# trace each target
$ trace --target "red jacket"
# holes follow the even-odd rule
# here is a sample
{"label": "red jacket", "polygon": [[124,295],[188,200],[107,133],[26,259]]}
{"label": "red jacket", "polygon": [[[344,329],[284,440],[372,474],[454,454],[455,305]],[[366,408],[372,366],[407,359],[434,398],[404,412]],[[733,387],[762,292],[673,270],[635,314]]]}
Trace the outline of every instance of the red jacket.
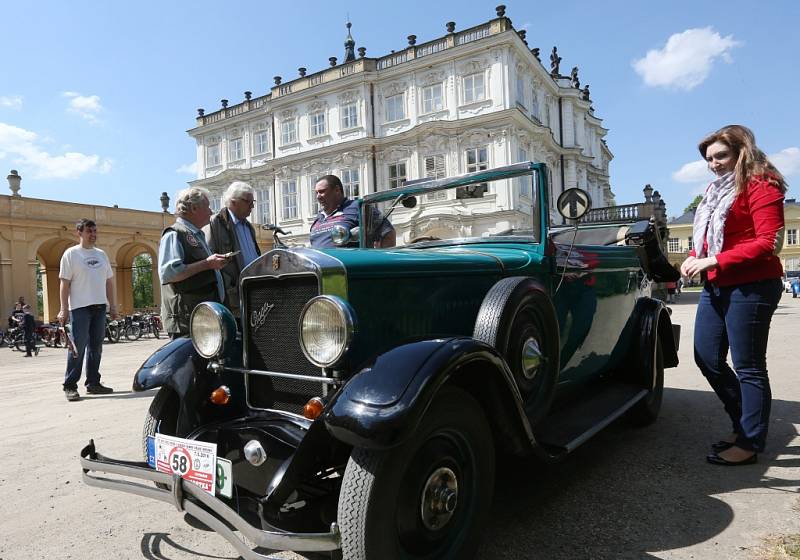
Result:
{"label": "red jacket", "polygon": [[[776,186],[770,184],[765,177],[755,177],[750,180],[745,189],[733,202],[725,222],[722,250],[716,256],[719,266],[706,272],[708,280],[718,286],[730,286],[763,280],[780,278],[784,272],[778,255],[783,243],[784,227],[784,196]],[[696,252],[692,250],[689,256],[696,256]],[[707,252],[707,241],[703,247]]]}

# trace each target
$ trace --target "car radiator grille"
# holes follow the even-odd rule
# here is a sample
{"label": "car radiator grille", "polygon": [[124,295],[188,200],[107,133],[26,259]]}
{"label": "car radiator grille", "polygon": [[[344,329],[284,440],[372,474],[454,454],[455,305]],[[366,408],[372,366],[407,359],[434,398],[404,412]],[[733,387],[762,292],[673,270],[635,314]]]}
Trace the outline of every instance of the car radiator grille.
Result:
{"label": "car radiator grille", "polygon": [[[306,359],[299,344],[299,318],[304,305],[319,293],[317,279],[314,275],[277,278],[256,278],[245,282],[243,287],[245,294],[246,341],[247,367],[251,369],[316,376],[322,376],[321,369]],[[247,375],[248,400],[252,407],[281,410],[301,414],[303,406],[311,397],[322,395],[322,383],[258,375]],[[267,315],[264,323],[255,330],[250,322],[252,316],[266,305],[274,305]]]}

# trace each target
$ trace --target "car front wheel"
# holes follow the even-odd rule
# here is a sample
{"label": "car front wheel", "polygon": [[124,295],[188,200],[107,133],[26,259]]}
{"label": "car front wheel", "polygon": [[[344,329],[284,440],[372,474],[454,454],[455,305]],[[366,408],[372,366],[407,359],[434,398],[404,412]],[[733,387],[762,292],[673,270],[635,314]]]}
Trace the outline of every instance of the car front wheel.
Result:
{"label": "car front wheel", "polygon": [[435,399],[411,438],[399,446],[385,451],[354,448],[344,474],[338,506],[338,520],[341,533],[343,558],[356,560],[469,558],[475,554],[480,536],[480,530],[488,514],[494,482],[494,451],[491,432],[481,407],[470,394],[458,388],[445,388]]}

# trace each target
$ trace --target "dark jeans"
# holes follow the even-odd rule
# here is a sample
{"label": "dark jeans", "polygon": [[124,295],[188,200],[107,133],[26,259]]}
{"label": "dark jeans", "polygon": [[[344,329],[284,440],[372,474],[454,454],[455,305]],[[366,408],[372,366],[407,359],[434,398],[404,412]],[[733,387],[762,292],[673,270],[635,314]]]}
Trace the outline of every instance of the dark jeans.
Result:
{"label": "dark jeans", "polygon": [[35,336],[33,332],[29,333],[25,332],[25,337],[26,355],[30,357],[35,349]]}
{"label": "dark jeans", "polygon": [[68,360],[64,383],[64,389],[76,389],[81,376],[85,355],[87,363],[86,386],[100,384],[100,376],[99,369],[102,351],[102,343],[105,335],[106,317],[106,304],[93,305],[70,310],[71,324],[71,330],[78,356],[74,358],[71,352],[68,353]]}
{"label": "dark jeans", "polygon": [[[737,434],[736,446],[761,453],[765,447],[771,404],[771,393],[766,364],[766,354],[770,322],[783,290],[780,279],[775,279],[721,288],[707,282],[701,294],[697,310],[694,334],[695,361],[721,401],[732,422],[732,431]],[[729,348],[734,369],[726,363]]]}

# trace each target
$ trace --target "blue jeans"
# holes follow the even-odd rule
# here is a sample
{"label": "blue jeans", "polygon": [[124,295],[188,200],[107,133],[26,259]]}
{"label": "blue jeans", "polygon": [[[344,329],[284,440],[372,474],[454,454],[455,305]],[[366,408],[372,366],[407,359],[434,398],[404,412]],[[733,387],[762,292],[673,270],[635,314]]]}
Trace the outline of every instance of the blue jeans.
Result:
{"label": "blue jeans", "polygon": [[78,356],[74,358],[71,352],[68,353],[68,360],[64,383],[64,389],[76,389],[81,376],[85,355],[87,363],[86,386],[100,384],[100,376],[99,369],[102,351],[102,345],[105,334],[106,320],[106,304],[88,306],[70,310],[71,324],[71,330]]}
{"label": "blue jeans", "polygon": [[[736,445],[743,449],[761,452],[765,447],[771,404],[771,393],[766,364],[766,354],[770,322],[783,290],[780,278],[721,288],[707,282],[701,294],[696,316],[694,335],[695,361],[722,403],[732,422],[732,431],[737,434]],[[727,355],[730,348],[733,369],[727,364]]]}

